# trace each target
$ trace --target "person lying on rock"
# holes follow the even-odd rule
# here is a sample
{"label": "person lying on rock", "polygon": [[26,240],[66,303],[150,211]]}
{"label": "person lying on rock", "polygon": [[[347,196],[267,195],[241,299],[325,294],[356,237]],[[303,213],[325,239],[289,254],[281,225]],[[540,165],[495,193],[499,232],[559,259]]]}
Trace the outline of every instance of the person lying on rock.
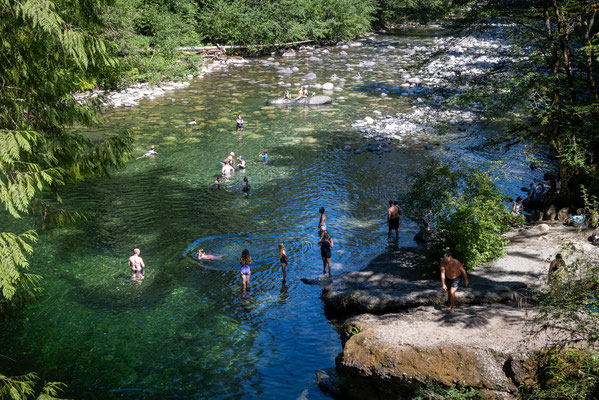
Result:
{"label": "person lying on rock", "polygon": [[468,287],[468,279],[467,274],[461,262],[454,258],[452,256],[450,252],[446,252],[443,257],[440,263],[441,277],[442,289],[448,293],[448,299],[449,307],[446,309],[452,314],[454,314],[454,310],[456,298],[456,293],[463,274],[464,280],[464,285]]}

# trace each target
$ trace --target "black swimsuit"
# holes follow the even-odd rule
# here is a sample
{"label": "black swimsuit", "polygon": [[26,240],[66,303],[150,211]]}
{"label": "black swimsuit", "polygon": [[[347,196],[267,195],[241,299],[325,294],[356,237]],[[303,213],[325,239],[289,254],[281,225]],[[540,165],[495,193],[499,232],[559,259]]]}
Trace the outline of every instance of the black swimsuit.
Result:
{"label": "black swimsuit", "polygon": [[283,254],[280,259],[281,264],[288,264],[288,260],[286,254]]}
{"label": "black swimsuit", "polygon": [[331,251],[330,242],[325,240],[321,242],[321,257],[326,258],[331,258]]}

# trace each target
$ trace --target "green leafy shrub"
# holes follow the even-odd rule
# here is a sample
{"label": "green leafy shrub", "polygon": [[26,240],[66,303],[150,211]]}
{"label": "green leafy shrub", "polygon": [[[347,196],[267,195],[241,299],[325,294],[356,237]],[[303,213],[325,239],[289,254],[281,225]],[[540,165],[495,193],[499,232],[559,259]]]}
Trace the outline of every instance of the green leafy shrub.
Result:
{"label": "green leafy shrub", "polygon": [[[429,167],[409,177],[410,189],[406,194],[400,195],[404,209],[409,217],[422,224],[430,223],[438,232],[429,253],[432,260],[438,260],[444,251],[450,250],[456,258],[460,260],[468,270],[480,264],[504,255],[504,248],[508,241],[501,235],[508,230],[513,219],[503,203],[503,196],[489,174],[469,167],[459,167],[451,169],[435,160]],[[437,263],[430,264],[436,268]]]}
{"label": "green leafy shrub", "polygon": [[519,394],[520,398],[524,400],[553,399],[562,399],[577,400],[596,399],[599,394],[599,352],[577,348],[562,349],[552,348],[532,358],[539,370],[535,379],[520,387]]}
{"label": "green leafy shrub", "polygon": [[443,399],[444,400],[484,400],[487,398],[481,393],[479,388],[457,386],[447,387],[430,383],[416,390],[413,399],[418,400]]}
{"label": "green leafy shrub", "polygon": [[599,201],[597,196],[589,194],[586,189],[585,186],[581,185],[581,195],[584,202],[585,208],[585,212],[588,218],[588,226],[594,228],[599,227]]}

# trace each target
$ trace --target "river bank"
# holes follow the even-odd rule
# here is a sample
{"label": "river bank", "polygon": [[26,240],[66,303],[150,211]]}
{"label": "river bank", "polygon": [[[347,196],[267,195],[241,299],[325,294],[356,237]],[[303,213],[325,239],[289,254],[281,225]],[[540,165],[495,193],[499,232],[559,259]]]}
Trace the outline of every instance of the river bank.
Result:
{"label": "river bank", "polygon": [[438,279],[423,279],[418,272],[424,261],[423,250],[399,249],[380,256],[363,270],[345,274],[335,279],[323,289],[322,297],[328,317],[337,320],[344,350],[336,359],[336,371],[318,372],[321,386],[331,390],[333,386],[323,376],[336,376],[338,393],[350,399],[370,398],[375,399],[409,398],[416,388],[428,384],[471,386],[479,389],[491,398],[514,399],[519,384],[530,377],[531,371],[527,363],[528,357],[548,343],[547,338],[539,337],[532,341],[526,334],[535,309],[530,300],[531,290],[542,290],[545,285],[549,263],[558,252],[563,252],[566,264],[585,254],[595,254],[596,250],[587,240],[592,230],[580,230],[557,221],[545,221],[506,233],[509,240],[506,256],[469,273],[470,286],[458,289],[456,314],[452,315],[445,310],[446,295]]}

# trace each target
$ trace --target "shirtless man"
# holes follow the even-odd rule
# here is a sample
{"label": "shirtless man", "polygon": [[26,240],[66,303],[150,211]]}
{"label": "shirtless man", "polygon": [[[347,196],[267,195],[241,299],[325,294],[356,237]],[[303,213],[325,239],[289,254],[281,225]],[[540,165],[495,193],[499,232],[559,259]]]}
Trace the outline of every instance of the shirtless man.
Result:
{"label": "shirtless man", "polygon": [[229,156],[224,160],[224,163],[227,164],[227,163],[232,165],[234,169],[235,166],[234,161],[235,153],[233,152],[231,152]]}
{"label": "shirtless man", "polygon": [[229,177],[233,174],[235,170],[233,166],[232,167],[232,162],[228,162],[223,165],[221,172],[224,177]]}
{"label": "shirtless man", "polygon": [[400,216],[399,207],[390,199],[387,217],[387,222],[389,230],[389,237],[394,228],[397,237],[398,235],[398,231],[400,220]]}
{"label": "shirtless man", "polygon": [[143,271],[145,267],[145,265],[143,259],[139,256],[140,252],[141,251],[137,248],[134,249],[134,254],[129,258],[128,263],[134,273]]}
{"label": "shirtless man", "polygon": [[452,257],[450,252],[446,252],[440,264],[442,289],[448,292],[448,299],[449,305],[448,309],[451,314],[453,314],[455,305],[457,289],[463,274],[464,280],[464,285],[468,287],[468,280],[466,272],[461,262]]}

